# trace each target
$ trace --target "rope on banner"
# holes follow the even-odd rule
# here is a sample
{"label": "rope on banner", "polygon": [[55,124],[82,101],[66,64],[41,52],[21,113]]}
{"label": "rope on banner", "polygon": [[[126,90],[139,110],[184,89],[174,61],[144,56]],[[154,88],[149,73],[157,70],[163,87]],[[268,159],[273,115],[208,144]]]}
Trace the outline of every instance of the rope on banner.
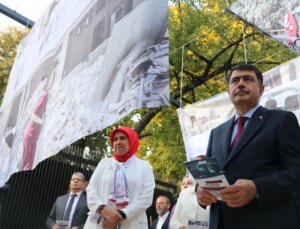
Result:
{"label": "rope on banner", "polygon": [[[200,35],[195,37],[191,40],[184,44],[180,47],[179,47],[174,51],[178,51],[180,49],[182,50],[181,61],[181,67],[180,92],[180,111],[182,108],[182,98],[183,90],[182,92],[183,86],[183,72],[184,54],[185,46],[186,46],[194,41],[198,38],[199,38],[204,34],[200,34]],[[246,30],[245,24],[243,21],[242,23],[243,41],[244,57],[246,65],[248,63],[247,54],[247,46],[245,36],[246,38],[246,34],[245,30]],[[222,22],[220,22],[209,29],[207,32],[208,33],[214,29],[215,28],[222,24]],[[272,56],[276,55],[285,51],[287,49],[284,49],[272,55]],[[266,58],[263,59],[255,63],[256,64],[266,60]],[[229,5],[228,0],[226,0],[226,6],[228,7]]]}
{"label": "rope on banner", "polygon": [[[178,47],[175,51],[179,50],[180,49],[184,46],[186,46],[198,38],[201,37],[202,34],[198,35],[200,36],[197,36],[191,40],[184,44],[180,47]],[[208,33],[215,28],[224,23],[222,22],[218,23],[217,25],[215,25],[208,30],[207,29],[207,33]]]}
{"label": "rope on banner", "polygon": [[[183,77],[184,61],[184,55],[185,47],[184,45],[180,48],[182,48],[181,63],[181,68],[180,85],[180,106],[179,111],[180,111],[179,113],[181,117],[181,120],[183,120],[183,112],[182,105],[183,89]],[[186,174],[190,173],[189,172],[187,168],[186,169]],[[180,125],[184,126],[183,123],[180,123]],[[187,159],[188,161],[188,158],[186,154]]]}
{"label": "rope on banner", "polygon": [[[177,51],[180,49],[182,50],[181,61],[181,74],[180,91],[180,110],[182,107],[182,95],[183,91],[182,93],[183,83],[183,68],[184,58],[184,54],[185,46],[186,46],[194,41],[198,38],[202,36],[204,34],[200,34],[200,35],[195,37],[191,40],[174,50]],[[207,34],[208,34],[215,28],[221,25],[222,24],[224,23],[222,22],[220,22],[209,29],[207,30]],[[226,0],[226,4],[228,8],[228,3]]]}
{"label": "rope on banner", "polygon": [[269,56],[254,63],[255,64],[261,63],[262,62],[268,58],[271,57],[275,56],[286,51],[291,51],[287,48],[285,48],[279,51],[280,52],[274,53],[274,54]]}
{"label": "rope on banner", "polygon": [[[192,42],[198,38],[201,37],[202,34],[198,35],[200,36],[197,36],[191,40],[181,46],[174,50],[176,51],[182,48],[182,46],[185,46]],[[209,29],[207,30],[207,34],[208,33],[215,28],[224,23],[222,22],[219,23],[215,25]],[[226,6],[227,8],[230,4],[229,5],[228,0],[226,0]],[[223,10],[225,10],[224,8]],[[232,14],[231,16],[233,16]]]}
{"label": "rope on banner", "polygon": [[244,53],[245,62],[247,65],[248,60],[247,62],[247,51],[246,46],[245,31],[245,25],[243,21],[242,24],[243,35],[243,39]]}
{"label": "rope on banner", "polygon": [[[200,34],[200,35],[195,37],[191,40],[174,50],[177,51],[181,49],[182,50],[181,61],[181,77],[180,82],[181,80],[180,85],[180,111],[182,107],[182,95],[183,91],[182,93],[183,85],[183,70],[184,58],[184,54],[185,46],[186,46],[194,41],[198,38],[199,38],[204,34]],[[207,30],[207,34],[208,34],[215,28],[221,25],[222,24],[224,23],[222,22],[220,22],[209,29]],[[226,0],[226,4],[228,8],[228,3]]]}
{"label": "rope on banner", "polygon": [[229,5],[228,0],[226,0],[226,7],[230,6]]}
{"label": "rope on banner", "polygon": [[182,50],[181,63],[181,70],[180,85],[180,110],[182,107],[182,96],[183,90],[182,92],[183,86],[183,71],[184,65],[183,67],[184,63],[184,46],[182,46]]}

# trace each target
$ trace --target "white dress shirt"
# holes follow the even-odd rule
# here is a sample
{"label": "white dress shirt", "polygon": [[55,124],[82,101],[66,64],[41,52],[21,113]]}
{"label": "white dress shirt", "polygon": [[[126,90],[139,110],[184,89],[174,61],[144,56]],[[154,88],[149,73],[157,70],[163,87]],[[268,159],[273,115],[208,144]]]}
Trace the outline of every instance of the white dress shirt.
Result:
{"label": "white dress shirt", "polygon": [[82,191],[77,193],[72,193],[70,192],[69,198],[66,205],[65,210],[66,211],[68,205],[71,199],[73,194],[76,194],[76,198],[75,196],[74,200],[70,214],[68,222],[69,226],[71,226],[72,220],[77,204],[82,193]]}
{"label": "white dress shirt", "polygon": [[170,212],[169,211],[167,212],[162,216],[158,216],[158,221],[156,227],[156,229],[161,229],[163,224],[164,224],[165,221],[168,216],[168,215]]}

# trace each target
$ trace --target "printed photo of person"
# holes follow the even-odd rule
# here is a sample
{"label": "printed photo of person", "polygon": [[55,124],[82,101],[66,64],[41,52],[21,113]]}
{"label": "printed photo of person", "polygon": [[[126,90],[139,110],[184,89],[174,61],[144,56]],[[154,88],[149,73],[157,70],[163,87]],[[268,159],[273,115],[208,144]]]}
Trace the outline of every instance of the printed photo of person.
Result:
{"label": "printed photo of person", "polygon": [[34,108],[24,133],[23,148],[23,159],[22,170],[28,170],[32,169],[34,160],[37,143],[39,138],[40,132],[42,126],[44,113],[46,108],[48,96],[48,92],[47,88],[48,78],[46,74],[41,80],[32,97],[28,105],[32,107],[32,104],[36,104]]}

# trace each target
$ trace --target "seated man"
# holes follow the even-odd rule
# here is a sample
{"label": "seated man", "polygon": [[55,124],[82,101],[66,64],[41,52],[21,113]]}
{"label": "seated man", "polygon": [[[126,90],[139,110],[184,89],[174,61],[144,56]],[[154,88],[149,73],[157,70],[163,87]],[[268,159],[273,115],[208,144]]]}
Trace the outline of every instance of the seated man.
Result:
{"label": "seated man", "polygon": [[85,176],[81,173],[77,172],[72,175],[69,187],[70,191],[69,193],[58,197],[55,202],[49,215],[46,221],[46,227],[49,229],[58,229],[57,220],[62,220],[68,222],[69,228],[74,229],[81,229],[83,228],[88,215],[89,210],[87,206],[86,192],[84,191],[85,187]]}

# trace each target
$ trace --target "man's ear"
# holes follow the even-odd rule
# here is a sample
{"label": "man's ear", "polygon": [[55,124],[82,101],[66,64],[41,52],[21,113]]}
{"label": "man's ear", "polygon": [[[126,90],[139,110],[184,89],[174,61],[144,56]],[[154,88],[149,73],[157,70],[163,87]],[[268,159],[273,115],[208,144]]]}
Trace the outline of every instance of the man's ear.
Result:
{"label": "man's ear", "polygon": [[260,86],[259,94],[261,97],[264,91],[265,87],[265,86],[263,85]]}

